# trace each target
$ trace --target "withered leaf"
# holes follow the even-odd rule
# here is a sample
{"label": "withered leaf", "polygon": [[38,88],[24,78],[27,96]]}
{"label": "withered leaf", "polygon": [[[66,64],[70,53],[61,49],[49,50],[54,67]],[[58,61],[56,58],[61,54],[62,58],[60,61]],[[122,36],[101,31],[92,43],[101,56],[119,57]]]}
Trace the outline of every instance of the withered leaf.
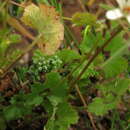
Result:
{"label": "withered leaf", "polygon": [[54,7],[49,6],[41,4],[39,4],[39,6],[34,5],[36,4],[29,4],[25,9],[23,15],[21,19],[23,23],[31,27],[32,28],[36,29],[38,32],[42,34],[42,36],[38,43],[39,48],[41,49],[43,53],[49,55],[54,54],[57,49],[59,48],[64,37],[64,27],[62,23],[61,22],[59,15],[56,11]]}

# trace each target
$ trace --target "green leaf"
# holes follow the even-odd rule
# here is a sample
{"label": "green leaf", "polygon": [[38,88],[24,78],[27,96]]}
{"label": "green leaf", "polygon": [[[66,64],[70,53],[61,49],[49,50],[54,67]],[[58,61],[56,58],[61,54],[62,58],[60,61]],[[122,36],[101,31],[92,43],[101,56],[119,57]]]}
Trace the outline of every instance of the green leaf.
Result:
{"label": "green leaf", "polygon": [[42,3],[48,5],[49,5],[49,4],[48,0],[35,0],[39,3]]}
{"label": "green leaf", "polygon": [[[119,80],[118,84],[117,84],[117,86],[114,91],[115,91],[115,93],[117,93],[118,94],[118,96],[121,96],[124,95],[124,93],[129,89],[129,85],[130,85],[130,79],[121,79],[121,80]],[[118,93],[117,92],[118,92]]]}
{"label": "green leaf", "polygon": [[10,42],[13,43],[17,43],[21,41],[21,36],[17,34],[11,34],[9,37]]}
{"label": "green leaf", "polygon": [[48,73],[46,76],[46,80],[45,85],[44,83],[45,88],[49,88],[50,90],[50,94],[61,98],[63,99],[67,97],[67,92],[68,86],[66,82],[67,81],[62,81],[62,80],[59,74],[55,72],[50,72],[52,73]]}
{"label": "green leaf", "polygon": [[48,98],[52,105],[55,107],[60,103],[62,102],[62,99],[58,97],[54,96],[49,96]]}
{"label": "green leaf", "polygon": [[116,52],[112,54],[112,55],[101,67],[105,73],[105,77],[108,78],[110,78],[116,76],[121,73],[125,71],[127,69],[128,65],[128,61],[124,58],[121,56],[127,51],[129,44],[130,43],[128,43],[124,44],[121,48],[120,46],[118,50],[116,47],[117,51]]}
{"label": "green leaf", "polygon": [[0,118],[0,130],[6,130],[6,123],[4,119]]}
{"label": "green leaf", "polygon": [[102,67],[105,74],[105,77],[108,78],[114,77],[123,72],[127,69],[128,65],[128,62],[125,58],[121,57],[116,57],[112,58],[111,60],[111,58],[107,61],[104,63]]}
{"label": "green leaf", "polygon": [[[82,79],[87,78],[91,76],[95,76],[99,74],[98,73],[95,69],[93,64],[91,64],[88,68],[83,74],[81,78]],[[85,62],[81,65],[80,66],[77,70],[76,68],[76,71],[73,72],[75,73],[71,74],[75,77],[77,77],[81,72],[85,66],[86,64],[86,62]],[[77,68],[78,62],[77,64],[73,64],[71,69],[73,70],[76,66]]]}
{"label": "green leaf", "polygon": [[117,79],[117,80],[110,82],[106,84],[97,86],[98,89],[102,92],[103,96],[102,98],[94,98],[93,102],[90,105],[89,103],[88,110],[91,112],[97,115],[102,115],[107,114],[107,113],[109,110],[116,109],[118,103],[120,103],[121,99],[121,98],[125,93],[128,90],[130,82],[130,79]]}
{"label": "green leaf", "polygon": [[[95,97],[92,103],[88,105],[88,109],[90,113],[91,112],[97,115],[97,116],[101,116],[102,115],[107,114],[108,111],[116,107],[116,102],[112,100],[109,101],[109,103],[105,102],[105,99],[97,97],[96,99]],[[112,97],[111,99],[113,99]]]}
{"label": "green leaf", "polygon": [[54,120],[49,120],[46,125],[45,128],[45,130],[55,130],[55,129],[54,126],[55,128],[54,122],[55,124]]}
{"label": "green leaf", "polygon": [[[123,39],[124,32],[119,34],[115,37],[114,37],[107,47],[105,49],[106,51],[110,51],[110,55],[112,56],[113,55],[120,49],[124,46],[125,46],[126,43],[125,42],[124,37]],[[111,36],[110,35],[109,33],[109,35],[107,34],[106,38]],[[118,44],[117,45],[117,43],[118,43]]]}
{"label": "green leaf", "polygon": [[111,10],[115,8],[116,7],[112,7],[112,5],[104,4],[103,3],[99,4],[100,7],[107,10]]}
{"label": "green leaf", "polygon": [[27,100],[25,102],[25,106],[28,105],[29,106],[36,105],[40,105],[43,101],[43,97],[38,95],[36,95],[32,93],[33,94],[29,94],[26,96]]}
{"label": "green leaf", "polygon": [[102,115],[106,113],[107,112],[104,105],[103,100],[102,98],[94,98],[93,102],[92,103],[88,105],[88,109],[90,113],[91,112],[97,115]]}
{"label": "green leaf", "polygon": [[23,110],[18,107],[14,106],[10,106],[4,109],[4,116],[6,119],[7,120],[12,120],[22,117],[23,112],[21,111]]}
{"label": "green leaf", "polygon": [[96,20],[97,20],[96,16],[92,14],[87,12],[88,13],[84,12],[86,13],[83,13],[78,12],[76,13],[72,16],[72,21],[75,25],[80,26],[90,25],[94,26],[96,24]]}
{"label": "green leaf", "polygon": [[56,111],[56,119],[54,120],[48,120],[47,124],[45,128],[48,130],[68,130],[70,126],[71,125],[77,123],[78,119],[79,119],[78,116],[77,112],[73,109],[71,105],[70,105],[66,102],[62,102],[64,103],[59,104]]}
{"label": "green leaf", "polygon": [[31,85],[31,90],[33,94],[39,94],[44,91],[44,85],[38,82],[39,83],[33,83],[35,84]]}
{"label": "green leaf", "polygon": [[102,91],[100,92],[102,92],[104,96],[108,94],[108,93],[112,93],[116,96],[122,97],[121,96],[123,95],[125,95],[123,94],[127,91],[125,90],[128,90],[130,82],[130,79],[117,79],[113,81],[106,84],[97,86],[98,89]]}
{"label": "green leaf", "polygon": [[63,50],[57,52],[57,54],[63,62],[64,64],[72,61],[72,60],[81,58],[81,57],[76,51],[67,49],[63,49]]}
{"label": "green leaf", "polygon": [[80,49],[82,53],[88,53],[91,49],[91,48],[95,47],[96,48],[99,43],[102,44],[103,42],[104,41],[101,33],[96,33],[96,35],[92,32],[90,31],[86,33],[86,30],[84,33],[83,39],[80,45],[79,46]]}
{"label": "green leaf", "polygon": [[59,83],[59,82],[61,78],[57,72],[50,72],[52,73],[48,73],[46,76],[46,80],[44,84],[45,87],[47,88],[51,88],[58,83]]}
{"label": "green leaf", "polygon": [[11,98],[10,102],[12,105],[23,104],[24,104],[25,100],[25,95],[22,93],[18,93],[20,94],[15,95]]}
{"label": "green leaf", "polygon": [[60,104],[59,106],[56,114],[58,119],[56,124],[60,125],[59,126],[59,130],[64,130],[62,129],[67,130],[70,126],[72,124],[73,124],[77,123],[78,119],[78,115],[76,111],[76,110],[73,109],[72,106],[67,103],[63,102],[65,103]]}

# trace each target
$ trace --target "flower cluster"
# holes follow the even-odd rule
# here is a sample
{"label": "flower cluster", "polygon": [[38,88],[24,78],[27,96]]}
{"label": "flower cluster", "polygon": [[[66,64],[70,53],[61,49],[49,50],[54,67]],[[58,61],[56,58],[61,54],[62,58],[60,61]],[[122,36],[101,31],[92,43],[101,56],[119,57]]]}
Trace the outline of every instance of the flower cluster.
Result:
{"label": "flower cluster", "polygon": [[49,72],[52,70],[56,70],[55,69],[59,68],[62,63],[62,62],[59,58],[58,56],[52,56],[48,58],[44,57],[40,57],[36,59],[33,60],[33,66],[32,64],[31,68],[38,68],[36,69],[40,72],[46,72],[44,73]]}
{"label": "flower cluster", "polygon": [[49,72],[57,69],[60,68],[61,64],[62,64],[62,62],[58,56],[57,55],[49,56],[50,57],[46,56],[43,56],[40,52],[36,52],[33,58],[33,63],[29,68],[28,73],[32,75],[33,75],[34,78],[39,80],[40,78],[40,73],[47,73]]}

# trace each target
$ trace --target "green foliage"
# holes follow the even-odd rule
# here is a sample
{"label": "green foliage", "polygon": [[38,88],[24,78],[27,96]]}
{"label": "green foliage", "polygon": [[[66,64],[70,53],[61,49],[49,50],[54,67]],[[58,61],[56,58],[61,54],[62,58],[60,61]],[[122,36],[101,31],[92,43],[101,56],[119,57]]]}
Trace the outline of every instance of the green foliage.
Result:
{"label": "green foliage", "polygon": [[[128,46],[124,44],[127,44],[124,42],[126,42],[123,37],[124,33],[124,32],[121,33],[117,35],[117,36],[113,38],[109,45],[105,48],[106,51],[110,51],[111,56],[115,54],[113,53],[117,53],[115,52],[117,51],[125,46]],[[110,37],[110,34],[106,34],[105,38],[106,36],[106,38]],[[123,50],[122,52],[124,53]],[[117,45],[117,43],[118,43],[118,44]],[[124,47],[124,49],[125,49],[125,48]]]}
{"label": "green foliage", "polygon": [[[111,43],[105,48],[105,50],[110,52],[110,58],[106,60],[103,64],[103,65],[100,66],[104,73],[104,78],[106,79],[106,83],[99,84],[97,88],[101,91],[103,97],[98,97],[94,98],[93,102],[90,104],[89,105],[88,109],[91,113],[92,112],[97,115],[102,115],[107,114],[109,110],[111,110],[115,109],[120,102],[121,101],[121,97],[125,94],[126,90],[128,90],[129,82],[130,84],[129,79],[124,79],[120,78],[115,79],[118,75],[124,72],[125,73],[127,69],[128,65],[128,61],[123,56],[123,54],[125,54],[128,48],[129,44],[124,42],[122,34],[121,34],[116,37],[112,39]],[[111,80],[109,81],[110,78],[113,78],[112,82]],[[99,109],[94,109],[97,108]],[[107,81],[108,79],[108,83]],[[108,38],[108,35],[107,36]]]}
{"label": "green foliage", "polygon": [[96,20],[97,20],[95,15],[94,15],[90,13],[85,13],[87,12],[83,13],[78,12],[76,13],[72,16],[72,21],[75,25],[80,26],[84,26],[88,25],[95,26],[96,24]]}
{"label": "green foliage", "polygon": [[[93,64],[92,63],[90,67],[89,65],[89,67],[83,74],[81,78],[81,79],[88,78],[91,76],[93,77],[94,76],[98,76],[98,73],[95,69]],[[80,66],[77,70],[76,68],[76,70],[72,75],[75,77],[77,77],[83,69],[85,66],[87,62],[85,62],[81,65]],[[79,63],[77,63],[76,63],[72,65],[73,66],[69,68],[73,70],[78,64]]]}
{"label": "green foliage", "polygon": [[[112,32],[110,31],[120,23],[116,22],[111,22],[106,24],[104,20],[97,19],[95,15],[87,12],[81,13],[78,12],[73,15],[71,21],[73,25],[79,26],[83,26],[82,31],[83,36],[81,41],[78,41],[73,34],[65,24],[65,39],[62,47],[61,45],[64,35],[64,27],[61,21],[62,12],[61,5],[57,0],[33,0],[29,3],[25,0],[19,0],[18,3],[22,5],[23,1],[25,7],[24,10],[16,5],[6,2],[0,2],[0,57],[0,74],[4,70],[8,72],[8,67],[14,70],[6,76],[0,82],[0,96],[1,94],[0,103],[0,130],[6,130],[7,124],[10,125],[10,121],[22,119],[23,120],[30,125],[32,121],[46,118],[46,122],[42,129],[49,130],[69,130],[72,125],[77,123],[79,118],[79,113],[86,109],[93,114],[93,119],[100,124],[100,116],[108,117],[106,115],[110,111],[113,116],[115,111],[118,113],[117,109],[119,104],[123,102],[126,106],[124,97],[127,91],[129,95],[129,85],[130,83],[129,74],[130,63],[128,51],[129,43],[126,43],[126,31],[123,27],[121,33],[115,34],[116,29]],[[15,33],[18,31],[22,32],[19,28],[17,31],[13,28],[6,25],[7,19],[12,16],[17,18],[19,24],[24,27],[31,34],[33,31],[38,33],[41,37],[37,42],[38,49],[32,48],[32,58],[27,65],[19,66],[19,63],[16,67],[14,61],[21,55],[23,50],[19,49],[19,43],[25,46],[23,41],[29,42],[28,38],[20,36],[24,33]],[[81,104],[85,104],[78,99],[82,98],[88,99],[88,107],[86,108]],[[33,110],[40,105],[44,109],[40,114]],[[116,123],[116,119],[112,119],[112,123],[111,129],[117,128],[112,124]],[[122,129],[129,128],[129,127],[123,127],[129,123],[124,120]],[[101,7],[107,9],[110,7],[102,3]],[[128,27],[123,20],[122,26],[127,28]],[[79,90],[74,89],[76,84],[79,88]],[[88,67],[85,71],[84,69],[87,64]],[[11,90],[11,96],[7,96]],[[91,104],[89,99],[93,98]],[[108,45],[104,49],[106,42]],[[97,26],[99,22],[101,26]],[[95,115],[99,117],[95,119]],[[110,23],[111,27],[108,27]],[[23,10],[23,15],[21,14]],[[29,116],[32,118],[27,118]],[[83,72],[81,76],[81,72]]]}
{"label": "green foliage", "polygon": [[22,112],[23,114],[22,110],[15,106],[10,106],[6,108],[3,113],[5,118],[7,121],[10,120],[16,119],[22,117]]}
{"label": "green foliage", "polygon": [[126,59],[121,57],[115,57],[112,59],[107,60],[109,61],[105,61],[107,62],[103,64],[103,68],[105,75],[106,78],[110,78],[116,76],[121,73],[125,71],[127,69],[128,63]]}
{"label": "green foliage", "polygon": [[[19,94],[12,97],[10,101],[11,105],[7,107],[3,110],[3,113],[4,117],[7,121],[16,119],[20,118],[24,118],[25,115],[32,114],[32,110],[34,106],[42,105],[43,103],[47,101],[49,103],[45,107],[46,110],[50,116],[47,123],[45,128],[48,130],[53,130],[57,129],[62,130],[67,130],[70,126],[71,124],[75,124],[78,120],[78,115],[76,111],[74,109],[67,101],[68,98],[67,93],[68,89],[68,85],[66,81],[62,82],[61,80],[61,76],[57,73],[55,72],[51,72],[46,75],[46,80],[44,84],[36,83],[32,85],[31,86],[31,93],[27,94]],[[51,106],[49,110],[48,109],[48,105]],[[49,89],[49,91],[44,91],[47,89]]]}
{"label": "green foliage", "polygon": [[83,39],[80,45],[79,46],[80,49],[82,53],[88,53],[92,48],[96,48],[98,45],[98,44],[102,44],[104,40],[101,33],[99,32],[95,34],[96,33],[92,32],[92,28],[88,26],[87,26],[84,31],[83,35]]}
{"label": "green foliage", "polygon": [[38,2],[36,3],[41,3],[49,5],[47,4],[49,4],[48,0],[35,0]]}
{"label": "green foliage", "polygon": [[[21,41],[21,39],[20,35],[16,34],[11,34],[7,36],[2,37],[4,36],[2,36],[3,34],[1,33],[9,33],[7,32],[1,32],[0,45],[0,55],[2,56],[6,55],[6,50],[12,45],[17,43]],[[6,37],[6,39],[4,38]]]}
{"label": "green foliage", "polygon": [[[44,72],[51,72],[49,71],[54,70],[60,67],[62,63],[62,60],[59,59],[61,58],[56,55],[48,56],[44,56],[44,55],[40,50],[36,50],[34,53],[33,59],[33,63],[36,68],[38,68],[39,71]],[[42,68],[43,69],[40,68],[41,66]]]}
{"label": "green foliage", "polygon": [[54,129],[59,130],[66,130],[71,126],[69,125],[77,123],[78,119],[78,117],[77,113],[68,103],[65,102],[61,103],[61,104],[57,106],[56,113],[55,112],[56,119],[54,120],[49,120],[45,128],[48,130],[56,130]]}
{"label": "green foliage", "polygon": [[47,79],[45,83],[45,87],[50,89],[51,93],[50,91],[50,96],[48,97],[50,101],[53,106],[52,114],[50,115],[50,119],[49,119],[45,128],[48,130],[56,130],[54,129],[61,130],[67,130],[70,126],[71,124],[75,124],[78,120],[78,116],[76,111],[67,103],[68,95],[67,97],[67,92],[68,86],[66,82],[61,81],[61,78],[57,73],[53,72],[54,73],[47,74]]}
{"label": "green foliage", "polygon": [[45,56],[40,50],[36,50],[33,57],[33,64],[29,67],[27,72],[32,75],[33,75],[33,78],[37,80],[38,79],[40,79],[39,74],[42,73],[46,73],[56,70],[60,68],[62,64],[62,60],[56,55],[49,56]]}
{"label": "green foliage", "polygon": [[73,60],[81,58],[81,56],[76,52],[72,50],[64,49],[58,52],[57,53],[57,54],[63,62],[65,64],[73,61]]}
{"label": "green foliage", "polygon": [[50,73],[48,72],[59,70],[57,69],[61,68],[62,64],[62,61],[58,55],[55,55],[47,56],[42,53],[41,50],[35,50],[34,54],[32,58],[32,65],[23,67],[17,69],[18,78],[22,80],[23,81],[25,81],[28,74],[30,75],[30,79],[31,78],[35,81],[40,80],[40,74]]}
{"label": "green foliage", "polygon": [[110,93],[115,94],[115,96],[121,96],[125,93],[129,86],[130,80],[126,78],[127,79],[118,79],[108,83],[106,83],[104,87],[102,86],[98,86],[98,88],[99,90],[100,88],[103,93],[104,96],[105,94]]}
{"label": "green foliage", "polygon": [[4,119],[0,118],[0,130],[6,130],[6,123]]}
{"label": "green foliage", "polygon": [[120,103],[121,99],[121,98],[125,93],[128,89],[130,82],[130,80],[128,79],[117,79],[117,80],[101,85],[97,86],[98,89],[102,92],[103,96],[103,98],[99,97],[94,98],[93,102],[89,105],[88,109],[91,113],[92,112],[97,115],[102,115],[106,114],[109,110],[115,109],[118,103]]}
{"label": "green foliage", "polygon": [[[116,76],[117,75],[123,72],[127,69],[128,63],[128,61],[124,58],[122,56],[128,48],[128,43],[125,44],[125,45],[121,47],[115,46],[113,46],[114,50],[113,48],[112,56],[102,65],[104,71],[107,78]],[[112,52],[112,49],[111,50]],[[115,51],[116,50],[118,51]]]}
{"label": "green foliage", "polygon": [[110,10],[115,9],[113,7],[107,4],[105,4],[101,3],[100,6],[102,8],[106,10]]}
{"label": "green foliage", "polygon": [[108,103],[104,102],[107,101],[103,98],[97,98],[99,97],[95,98],[94,98],[93,102],[89,105],[88,110],[93,113],[97,115],[98,116],[100,116],[105,114],[109,111],[107,110],[110,110],[116,107],[114,100],[113,102],[113,98],[111,95],[111,101],[109,98],[109,102],[110,102],[112,103]]}
{"label": "green foliage", "polygon": [[7,121],[16,119],[21,118],[23,118],[25,115],[33,113],[32,112],[33,107],[41,103],[41,98],[43,97],[38,98],[40,97],[36,94],[32,94],[34,93],[30,94],[20,94],[16,95],[13,97],[12,97],[10,101],[11,105],[7,107],[3,110],[3,113],[4,117]]}
{"label": "green foliage", "polygon": [[61,78],[58,73],[54,72],[51,73],[48,73],[47,76],[45,84],[46,89],[49,88],[50,90],[50,95],[55,95],[53,96],[59,97],[64,100],[66,97],[67,99],[67,91],[68,87],[66,82],[63,82],[63,84]]}
{"label": "green foliage", "polygon": [[14,45],[21,41],[21,36],[17,34],[11,34],[6,28],[4,31],[3,29],[0,33],[0,58],[1,56],[0,65],[0,69],[4,69],[15,60],[17,56],[21,54],[21,50],[20,50],[16,48],[14,52],[14,50],[13,46],[16,46]]}

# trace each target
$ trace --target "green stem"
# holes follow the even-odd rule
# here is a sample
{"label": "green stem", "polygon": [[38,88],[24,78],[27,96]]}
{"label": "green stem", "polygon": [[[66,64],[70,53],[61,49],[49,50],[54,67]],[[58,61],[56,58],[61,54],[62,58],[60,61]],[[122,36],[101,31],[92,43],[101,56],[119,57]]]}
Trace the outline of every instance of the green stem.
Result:
{"label": "green stem", "polygon": [[[74,81],[72,81],[71,85],[74,86],[75,85],[77,81],[79,81],[83,74],[88,68],[95,59],[99,54],[100,53],[104,50],[104,49],[112,40],[115,36],[118,36],[116,35],[122,31],[122,27],[120,26],[118,26],[116,31],[113,32],[111,37],[99,48],[97,49],[92,57],[90,57],[90,59],[87,63],[83,69]],[[114,28],[114,30],[115,30],[115,29]]]}
{"label": "green stem", "polygon": [[[66,26],[68,25],[63,25],[65,26],[66,34],[67,32],[70,40],[71,42],[71,40],[74,42],[75,48],[78,49],[76,50],[80,52],[80,50],[78,46],[79,46],[79,42],[78,41],[72,32],[69,28],[69,27]],[[71,49],[72,47],[72,45],[70,44]]]}
{"label": "green stem", "polygon": [[62,17],[63,20],[72,21],[72,18],[66,17]]}

